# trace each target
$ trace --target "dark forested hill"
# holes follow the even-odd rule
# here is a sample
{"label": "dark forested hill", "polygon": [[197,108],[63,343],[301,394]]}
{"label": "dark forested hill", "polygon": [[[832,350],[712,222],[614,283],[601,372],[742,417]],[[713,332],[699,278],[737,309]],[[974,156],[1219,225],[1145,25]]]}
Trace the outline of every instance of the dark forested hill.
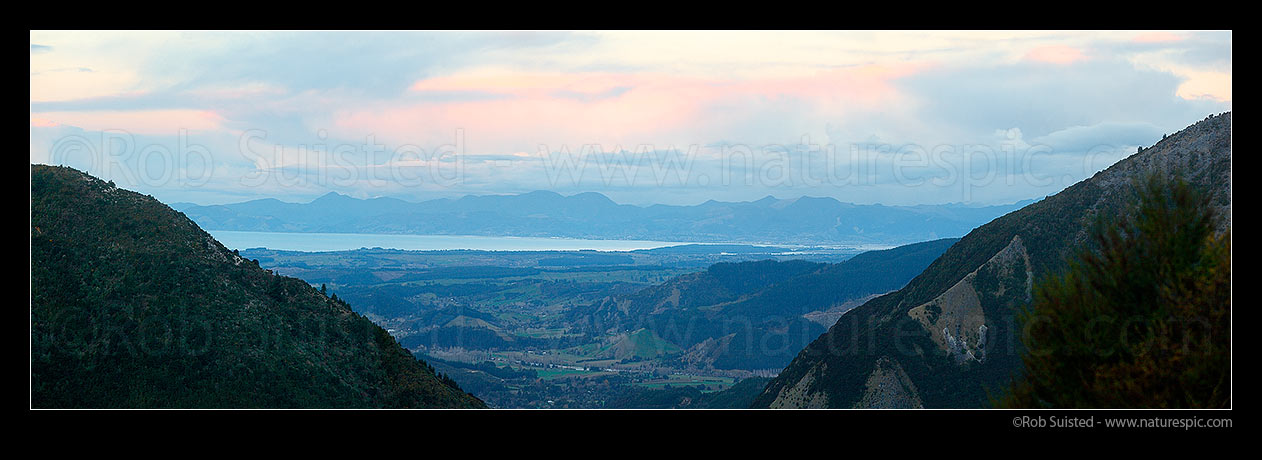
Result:
{"label": "dark forested hill", "polygon": [[125,190],[70,168],[31,165],[31,405],[38,408],[77,408],[382,407],[484,407],[481,401],[469,395],[398,345],[394,338],[335,298],[330,298],[298,279],[275,275],[222,246],[189,219],[152,198]]}
{"label": "dark forested hill", "polygon": [[581,328],[597,333],[637,331],[643,329],[684,350],[679,359],[686,364],[705,368],[760,370],[780,368],[846,311],[868,297],[900,288],[957,240],[943,239],[861,254],[843,262],[831,264],[793,260],[780,262],[772,260],[715,264],[705,271],[678,277],[662,284],[649,287],[628,296],[611,296],[592,306],[567,311],[569,321]]}
{"label": "dark forested hill", "polygon": [[1230,112],[1203,120],[1057,194],[980,226],[958,241],[902,289],[874,299],[842,316],[828,331],[803,350],[756,398],[754,407],[982,407],[1007,386],[1020,369],[1022,348],[1015,330],[1017,309],[1029,303],[1033,282],[1065,268],[1068,257],[1086,244],[1086,234],[1098,214],[1116,214],[1125,207],[1136,180],[1153,173],[1170,174],[1178,170],[1191,185],[1211,195],[1221,217],[1220,228],[1230,227],[1231,116]]}

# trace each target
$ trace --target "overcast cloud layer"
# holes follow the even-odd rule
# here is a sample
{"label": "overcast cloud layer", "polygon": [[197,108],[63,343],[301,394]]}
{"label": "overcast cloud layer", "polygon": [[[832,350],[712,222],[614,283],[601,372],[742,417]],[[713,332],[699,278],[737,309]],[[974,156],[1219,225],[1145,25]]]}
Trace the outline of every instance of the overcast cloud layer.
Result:
{"label": "overcast cloud layer", "polygon": [[1231,110],[1231,33],[1174,31],[1052,32],[111,32],[31,32],[31,162],[67,164],[169,202],[224,203],[267,197],[303,202],[332,190],[358,197],[391,196],[413,200],[469,194],[519,193],[544,188],[566,194],[596,190],[622,203],[696,204],[711,199],[728,201],[827,195],[846,202],[896,204],[1005,203],[1052,194],[1208,115]]}

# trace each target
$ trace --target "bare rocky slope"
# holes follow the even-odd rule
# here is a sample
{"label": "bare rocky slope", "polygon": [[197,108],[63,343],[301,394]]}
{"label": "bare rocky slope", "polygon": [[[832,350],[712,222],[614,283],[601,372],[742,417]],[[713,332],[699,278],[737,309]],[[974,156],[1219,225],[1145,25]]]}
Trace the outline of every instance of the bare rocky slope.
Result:
{"label": "bare rocky slope", "polygon": [[1022,347],[1017,335],[1016,311],[1029,303],[1032,285],[1044,276],[1063,270],[1071,253],[1086,244],[1087,232],[1099,215],[1121,211],[1136,179],[1153,172],[1169,174],[1179,170],[1189,183],[1210,193],[1221,217],[1220,229],[1230,229],[1231,113],[1209,117],[1059,193],[987,223],[967,234],[901,290],[876,298],[845,314],[824,334],[807,346],[759,395],[752,407],[886,408],[891,407],[985,407],[1020,372]]}

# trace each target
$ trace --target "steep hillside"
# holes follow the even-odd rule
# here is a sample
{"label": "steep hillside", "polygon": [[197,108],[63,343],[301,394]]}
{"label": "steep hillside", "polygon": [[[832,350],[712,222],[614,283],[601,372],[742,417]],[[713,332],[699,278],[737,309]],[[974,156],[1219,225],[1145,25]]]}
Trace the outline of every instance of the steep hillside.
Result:
{"label": "steep hillside", "polygon": [[684,351],[678,358],[683,365],[705,368],[760,370],[780,368],[845,312],[866,298],[900,288],[957,240],[943,239],[865,253],[835,265],[792,260],[781,262],[770,260],[750,262],[716,264],[705,271],[678,277],[666,283],[646,288],[630,296],[611,296],[588,308],[574,309],[567,313],[569,322],[594,333],[629,332],[645,329]]}
{"label": "steep hillside", "polygon": [[125,190],[70,168],[31,165],[31,394],[33,408],[228,408],[251,407],[324,408],[335,407],[481,407],[485,406],[406,351],[384,330],[353,312],[346,303],[327,297],[301,280],[274,275],[222,246],[189,219],[152,198]]}
{"label": "steep hillside", "polygon": [[829,331],[806,347],[755,400],[754,407],[980,407],[988,404],[988,392],[1000,391],[1020,368],[1021,346],[1015,330],[1015,310],[1029,302],[1034,281],[1065,268],[1067,257],[1085,244],[1086,231],[1099,214],[1120,211],[1135,180],[1148,173],[1181,170],[1189,183],[1210,193],[1226,218],[1219,227],[1230,227],[1231,113],[1207,118],[1057,194],[985,224],[969,233],[902,289],[874,299],[844,315]]}
{"label": "steep hillside", "polygon": [[568,314],[579,322],[589,323],[593,331],[602,332],[612,327],[623,326],[628,322],[671,310],[688,310],[737,300],[799,275],[815,271],[828,265],[798,260],[783,261],[764,260],[748,262],[714,264],[704,271],[676,277],[667,282],[645,288],[630,296],[611,296],[592,309],[573,310]]}

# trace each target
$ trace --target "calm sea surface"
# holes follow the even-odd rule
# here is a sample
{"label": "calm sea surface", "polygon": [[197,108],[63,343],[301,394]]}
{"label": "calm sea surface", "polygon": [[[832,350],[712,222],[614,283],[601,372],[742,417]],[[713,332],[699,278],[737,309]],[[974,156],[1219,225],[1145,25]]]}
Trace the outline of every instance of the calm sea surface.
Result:
{"label": "calm sea surface", "polygon": [[210,234],[230,249],[243,249],[263,247],[271,249],[315,252],[350,250],[375,247],[406,250],[441,250],[460,249],[512,251],[577,250],[624,251],[655,248],[687,244],[683,242],[624,240],[595,240],[556,238],[437,235],[351,234],[327,233],[296,233],[208,230]]}

